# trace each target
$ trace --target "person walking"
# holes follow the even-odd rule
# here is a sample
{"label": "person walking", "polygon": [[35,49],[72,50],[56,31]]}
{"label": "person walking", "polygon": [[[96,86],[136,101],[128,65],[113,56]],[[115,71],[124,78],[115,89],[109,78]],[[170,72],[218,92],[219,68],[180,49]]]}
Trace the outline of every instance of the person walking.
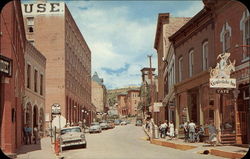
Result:
{"label": "person walking", "polygon": [[23,129],[24,139],[24,144],[28,144],[28,133],[27,129],[28,125],[26,124],[25,124]]}
{"label": "person walking", "polygon": [[160,126],[161,136],[159,137],[164,138],[165,138],[166,134],[166,130],[168,125],[167,124],[166,122],[162,122],[162,124]]}
{"label": "person walking", "polygon": [[187,121],[183,124],[185,139],[184,137],[184,142],[188,142],[189,138],[189,131],[188,124],[189,126],[189,121]]}
{"label": "person walking", "polygon": [[217,131],[215,126],[213,122],[214,121],[210,121],[210,124],[206,127],[208,127],[209,137],[209,143],[213,145],[214,147],[216,145],[218,141],[217,138]]}
{"label": "person walking", "polygon": [[195,130],[196,126],[194,122],[193,121],[192,119],[188,126],[189,130],[190,143],[191,142],[195,142]]}
{"label": "person walking", "polygon": [[170,121],[169,128],[169,134],[171,141],[172,139],[175,135],[175,131],[173,121]]}
{"label": "person walking", "polygon": [[28,137],[28,144],[31,144],[31,140],[32,132],[32,128],[28,125],[26,129]]}
{"label": "person walking", "polygon": [[37,142],[38,136],[38,129],[36,124],[34,128],[33,127],[34,140],[34,144],[38,143]]}

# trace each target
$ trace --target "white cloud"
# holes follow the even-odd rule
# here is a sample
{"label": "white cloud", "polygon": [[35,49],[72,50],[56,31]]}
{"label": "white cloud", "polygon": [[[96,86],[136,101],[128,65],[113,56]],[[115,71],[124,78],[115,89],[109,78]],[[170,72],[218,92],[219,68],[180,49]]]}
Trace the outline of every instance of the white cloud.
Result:
{"label": "white cloud", "polygon": [[189,3],[191,4],[190,5],[187,9],[183,10],[180,10],[175,13],[174,16],[181,17],[191,17],[198,13],[204,6],[203,2],[201,1],[193,1]]}
{"label": "white cloud", "polygon": [[[92,53],[92,73],[96,71],[100,77],[104,79],[104,83],[108,86],[111,86],[112,88],[123,87],[127,85],[141,84],[140,69],[146,65],[145,62],[147,59],[146,52],[150,50],[152,51],[155,31],[155,22],[149,23],[141,23],[140,21],[132,20],[128,18],[129,8],[121,6],[112,8],[108,10],[94,6],[92,2],[88,3],[84,2],[80,3],[80,5],[78,1],[77,5],[71,2],[68,6],[77,24],[89,46]],[[100,68],[110,68],[114,70],[124,67],[125,64],[131,64],[128,70],[118,75],[116,74],[109,74]],[[86,9],[80,9],[79,6],[80,6]]]}

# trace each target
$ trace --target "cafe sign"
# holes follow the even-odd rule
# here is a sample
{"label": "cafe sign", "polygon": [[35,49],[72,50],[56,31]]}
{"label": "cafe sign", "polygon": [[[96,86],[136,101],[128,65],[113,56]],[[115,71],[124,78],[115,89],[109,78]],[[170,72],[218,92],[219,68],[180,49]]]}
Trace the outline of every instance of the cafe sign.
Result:
{"label": "cafe sign", "polygon": [[0,56],[0,73],[5,75],[9,77],[11,77],[12,73],[12,60],[8,58],[1,55]]}
{"label": "cafe sign", "polygon": [[229,59],[230,53],[221,53],[223,54],[219,54],[217,58],[217,59],[221,58],[220,59],[219,63],[217,63],[216,67],[210,70],[210,77],[209,81],[210,85],[210,88],[236,88],[236,79],[232,78],[230,78],[230,75],[232,71],[235,71],[235,59],[232,63]]}

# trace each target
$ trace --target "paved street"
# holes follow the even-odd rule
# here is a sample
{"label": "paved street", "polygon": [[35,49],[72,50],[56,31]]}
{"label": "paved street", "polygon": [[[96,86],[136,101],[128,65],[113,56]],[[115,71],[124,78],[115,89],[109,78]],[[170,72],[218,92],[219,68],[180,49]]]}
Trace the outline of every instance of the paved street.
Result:
{"label": "paved street", "polygon": [[86,134],[87,142],[87,149],[75,149],[67,150],[63,151],[62,155],[63,155],[65,159],[82,159],[80,158],[87,159],[162,159],[166,158],[175,159],[181,158],[196,159],[210,159],[222,158],[210,155],[202,155],[192,151],[183,151],[151,144],[146,140],[146,136],[141,127],[137,127],[131,124],[124,126],[117,126],[113,129],[104,131],[99,134]]}

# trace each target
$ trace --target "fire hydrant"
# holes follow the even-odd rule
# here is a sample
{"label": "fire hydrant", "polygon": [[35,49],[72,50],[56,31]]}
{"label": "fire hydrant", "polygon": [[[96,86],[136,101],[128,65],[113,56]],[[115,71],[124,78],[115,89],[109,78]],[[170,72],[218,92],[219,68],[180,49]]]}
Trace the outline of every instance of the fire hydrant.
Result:
{"label": "fire hydrant", "polygon": [[56,155],[58,156],[60,151],[60,139],[57,139],[55,142],[54,148],[55,150]]}

